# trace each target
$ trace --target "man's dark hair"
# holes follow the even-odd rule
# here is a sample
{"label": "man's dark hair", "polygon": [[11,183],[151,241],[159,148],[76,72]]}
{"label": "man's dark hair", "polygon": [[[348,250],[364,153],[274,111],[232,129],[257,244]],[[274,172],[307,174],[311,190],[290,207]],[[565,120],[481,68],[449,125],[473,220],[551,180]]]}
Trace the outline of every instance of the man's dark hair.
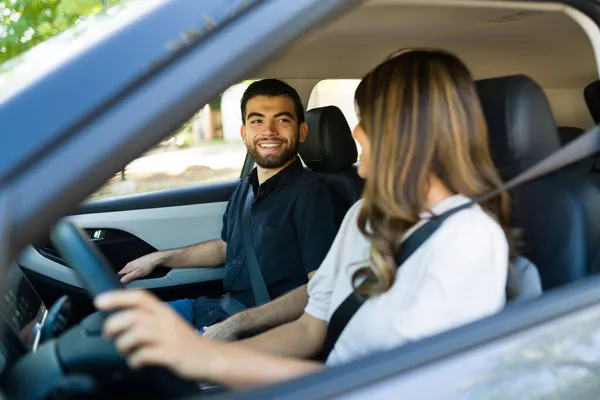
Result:
{"label": "man's dark hair", "polygon": [[304,116],[304,108],[300,97],[297,91],[292,87],[283,81],[276,79],[264,79],[252,83],[246,90],[243,95],[241,102],[241,111],[243,124],[246,124],[246,106],[249,100],[257,96],[265,96],[270,97],[281,96],[285,96],[293,100],[295,104],[295,111],[297,119],[299,125],[305,121]]}

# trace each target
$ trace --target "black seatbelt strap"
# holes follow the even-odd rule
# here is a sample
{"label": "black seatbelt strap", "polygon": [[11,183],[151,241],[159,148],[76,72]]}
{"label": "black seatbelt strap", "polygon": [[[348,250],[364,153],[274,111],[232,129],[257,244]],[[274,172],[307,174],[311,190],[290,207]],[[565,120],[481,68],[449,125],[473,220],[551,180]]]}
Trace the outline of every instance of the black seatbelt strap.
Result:
{"label": "black seatbelt strap", "polygon": [[245,254],[246,252],[246,262],[248,266],[252,289],[256,305],[268,303],[271,299],[256,256],[252,239],[251,216],[251,210],[254,198],[253,188],[251,184],[248,184],[248,186],[245,197],[244,210],[242,220],[242,232]]}
{"label": "black seatbelt strap", "polygon": [[[352,292],[336,310],[333,314],[329,322],[324,346],[321,357],[322,362],[326,360],[347,324],[363,304],[365,300]],[[445,220],[445,219],[459,210],[459,208],[455,208],[443,214],[433,217],[414,231],[402,244],[398,249],[395,255],[396,265],[400,266],[425,242],[435,233]],[[461,207],[461,209],[471,205],[471,202]]]}
{"label": "black seatbelt strap", "polygon": [[[561,169],[577,161],[596,154],[600,151],[600,124],[583,135],[569,143],[558,151],[533,166],[497,189],[491,192],[478,197],[465,204],[434,217],[420,227],[401,244],[395,255],[396,266],[400,266],[435,232],[448,217],[475,204],[486,200],[500,193],[513,188],[523,183],[531,181]],[[364,299],[358,297],[353,291],[334,312],[329,322],[323,350],[320,357],[321,361],[326,361],[343,331],[351,319],[364,303]]]}

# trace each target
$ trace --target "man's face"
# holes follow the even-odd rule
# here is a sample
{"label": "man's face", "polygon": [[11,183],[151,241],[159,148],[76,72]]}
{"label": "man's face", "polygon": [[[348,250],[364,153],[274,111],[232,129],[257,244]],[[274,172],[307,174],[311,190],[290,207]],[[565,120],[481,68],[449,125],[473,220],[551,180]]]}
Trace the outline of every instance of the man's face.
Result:
{"label": "man's face", "polygon": [[285,96],[268,97],[264,96],[257,96],[250,99],[246,105],[246,119],[241,133],[248,151],[259,167],[267,169],[281,168],[297,154],[299,143],[306,139],[307,131],[306,122],[299,126],[295,110],[295,105],[293,100]]}

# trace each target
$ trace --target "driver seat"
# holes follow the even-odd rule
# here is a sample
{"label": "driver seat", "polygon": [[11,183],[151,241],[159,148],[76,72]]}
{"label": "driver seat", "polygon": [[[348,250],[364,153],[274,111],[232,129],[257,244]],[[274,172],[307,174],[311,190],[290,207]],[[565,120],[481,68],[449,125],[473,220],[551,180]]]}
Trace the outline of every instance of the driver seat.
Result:
{"label": "driver seat", "polygon": [[[521,252],[538,267],[544,291],[579,280],[597,273],[600,253],[600,191],[584,178],[561,170],[536,180],[520,185],[510,191],[512,202],[512,226],[523,230],[524,247]],[[557,127],[548,101],[542,89],[530,78],[522,75],[478,80],[476,85],[489,130],[490,148],[493,160],[503,179],[508,181],[559,149],[560,145]]]}

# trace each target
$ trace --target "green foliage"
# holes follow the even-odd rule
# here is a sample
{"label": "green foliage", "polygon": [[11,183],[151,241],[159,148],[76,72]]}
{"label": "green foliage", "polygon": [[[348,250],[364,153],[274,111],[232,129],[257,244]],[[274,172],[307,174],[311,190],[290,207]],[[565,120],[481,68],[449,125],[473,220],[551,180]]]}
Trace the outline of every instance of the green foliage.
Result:
{"label": "green foliage", "polygon": [[[102,0],[0,0],[0,64],[28,50],[38,44],[76,24],[84,18],[101,12],[103,8]],[[120,0],[106,0],[107,7],[120,2]]]}

